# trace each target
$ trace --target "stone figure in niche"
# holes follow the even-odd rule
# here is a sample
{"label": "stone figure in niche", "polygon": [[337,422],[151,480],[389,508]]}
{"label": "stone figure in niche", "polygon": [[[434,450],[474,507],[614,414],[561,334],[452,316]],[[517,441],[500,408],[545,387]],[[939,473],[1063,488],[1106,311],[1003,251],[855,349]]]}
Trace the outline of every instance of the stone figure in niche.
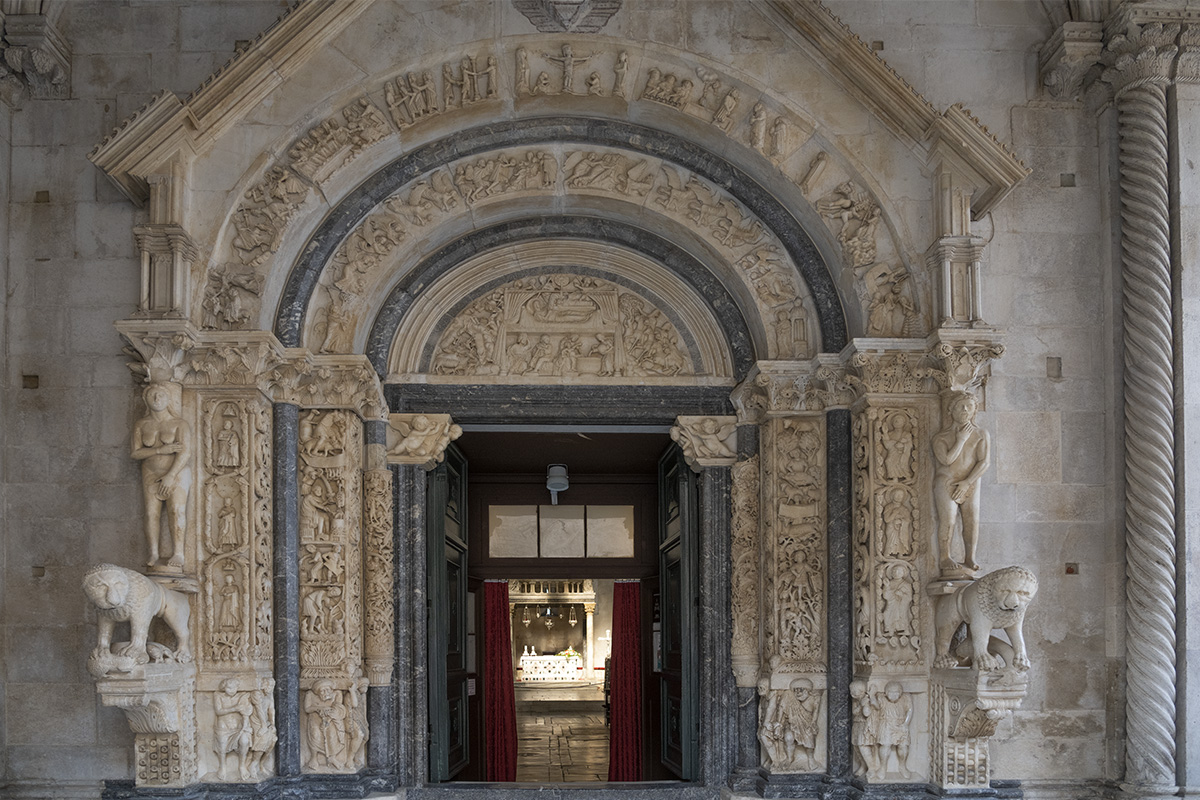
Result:
{"label": "stone figure in niche", "polygon": [[213,695],[215,719],[216,752],[218,757],[218,775],[223,780],[231,780],[227,770],[229,754],[236,754],[238,775],[243,782],[251,779],[249,755],[253,740],[251,721],[254,711],[250,693],[239,691],[237,680],[229,677],[220,683],[220,690]]}
{"label": "stone figure in niche", "polygon": [[158,564],[160,551],[161,523],[164,509],[173,549],[167,566],[181,572],[185,563],[184,544],[188,498],[192,484],[192,474],[190,466],[190,428],[174,405],[173,387],[162,383],[152,383],[144,390],[144,397],[149,413],[135,424],[131,444],[131,457],[142,462],[141,468],[145,517],[145,533],[149,550],[147,565],[152,568]]}
{"label": "stone figure in niche", "polygon": [[[969,391],[948,391],[945,407],[948,418],[943,428],[933,437],[932,448],[936,463],[933,481],[934,500],[938,516],[938,536],[940,563],[943,576],[961,573],[974,576],[980,568],[975,561],[979,519],[981,477],[990,464],[990,438],[988,433],[976,424],[977,400]],[[956,526],[960,527],[964,548],[964,559],[961,565],[950,556],[951,540]]]}
{"label": "stone figure in niche", "polygon": [[912,467],[913,439],[909,417],[903,413],[893,413],[883,427],[880,438],[884,451],[883,468],[887,480],[908,480],[912,478]]}
{"label": "stone figure in niche", "polygon": [[614,67],[614,85],[612,95],[623,98],[627,98],[626,89],[626,78],[628,70],[628,53],[622,50],[618,55]]}
{"label": "stone figure in niche", "polygon": [[235,581],[234,575],[226,573],[224,577],[224,582],[219,592],[221,596],[217,627],[224,629],[236,629],[240,627],[241,621],[241,590]]}
{"label": "stone figure in niche", "polygon": [[[891,268],[884,264],[877,264],[865,272],[864,282],[870,296],[868,310],[867,335],[874,337],[900,337],[909,332],[910,322],[918,316],[915,305],[904,291],[909,274],[902,264]],[[874,216],[880,210],[876,207],[873,211]]]}
{"label": "stone figure in niche", "polygon": [[882,615],[883,630],[893,635],[910,633],[911,629],[911,621],[914,597],[914,590],[907,566],[901,563],[893,563],[887,567],[883,578],[882,593],[884,604]]}
{"label": "stone figure in niche", "polygon": [[873,716],[874,706],[867,692],[868,687],[865,681],[853,680],[849,688],[852,704],[851,742],[853,750],[853,773],[861,777],[878,772],[877,740],[875,734],[875,726]]}
{"label": "stone figure in niche", "polygon": [[908,494],[904,489],[894,488],[886,493],[887,501],[882,508],[883,528],[883,554],[890,557],[911,555],[912,549],[912,511],[908,501]]}
{"label": "stone figure in niche", "polygon": [[237,509],[231,497],[226,497],[218,512],[217,529],[218,533],[217,540],[218,548],[222,550],[236,548],[240,543],[237,527]]}
{"label": "stone figure in niche", "polygon": [[[165,588],[137,572],[110,564],[98,564],[85,574],[82,585],[85,595],[97,611],[98,625],[97,645],[89,659],[89,670],[99,678],[111,671],[130,672],[136,665],[148,663],[155,654],[160,661],[169,651],[161,645],[148,646],[149,626],[154,617],[161,617],[176,637],[176,650],[171,654],[176,661],[190,661],[189,625],[190,609],[187,596],[175,590]],[[112,637],[117,622],[128,622],[130,626],[130,642],[118,643],[115,653],[112,648]]]}
{"label": "stone figure in niche", "polygon": [[235,421],[227,416],[222,423],[222,429],[216,434],[216,454],[215,461],[217,466],[224,467],[237,467],[241,465],[241,438],[235,427]]}
{"label": "stone figure in niche", "polygon": [[876,694],[872,701],[875,708],[873,715],[876,725],[875,738],[877,742],[878,754],[877,767],[873,778],[881,779],[891,772],[889,768],[892,754],[896,756],[898,774],[903,778],[910,778],[912,774],[906,767],[910,748],[910,726],[913,712],[911,698],[897,681],[891,681],[886,684],[883,695]]}
{"label": "stone figure in niche", "polygon": [[[1038,580],[1030,570],[1017,566],[1010,566],[993,572],[939,599],[935,622],[937,643],[934,667],[951,667],[965,665],[966,661],[980,671],[999,670],[1005,666],[1026,671],[1031,667],[1023,637],[1023,620],[1029,603],[1037,592]],[[960,624],[967,623],[969,651],[964,659],[949,649]],[[994,628],[1003,629],[1009,640],[1008,644],[989,635]]]}
{"label": "stone figure in niche", "polygon": [[332,681],[324,679],[316,682],[305,698],[304,709],[307,719],[306,723],[308,754],[305,765],[308,769],[316,771],[324,769],[343,770],[349,767],[351,754],[348,748],[347,720],[349,715],[342,691],[336,689]]}

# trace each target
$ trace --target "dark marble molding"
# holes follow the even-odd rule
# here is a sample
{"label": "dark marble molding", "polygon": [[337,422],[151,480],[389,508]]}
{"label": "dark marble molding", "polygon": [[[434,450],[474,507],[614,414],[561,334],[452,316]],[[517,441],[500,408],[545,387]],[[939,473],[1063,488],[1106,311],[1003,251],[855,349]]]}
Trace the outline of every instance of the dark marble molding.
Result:
{"label": "dark marble molding", "polygon": [[839,352],[847,342],[846,319],[835,283],[816,246],[792,213],[754,178],[719,155],[674,134],[624,121],[564,116],[504,121],[467,129],[418,148],[380,169],[336,205],[309,239],[287,279],[276,314],[275,333],[285,346],[300,346],[305,315],[320,275],[341,242],[375,207],[401,187],[421,175],[453,161],[502,148],[563,142],[615,147],[657,158],[685,168],[726,190],[762,221],[789,253],[811,293],[818,317],[823,351]]}

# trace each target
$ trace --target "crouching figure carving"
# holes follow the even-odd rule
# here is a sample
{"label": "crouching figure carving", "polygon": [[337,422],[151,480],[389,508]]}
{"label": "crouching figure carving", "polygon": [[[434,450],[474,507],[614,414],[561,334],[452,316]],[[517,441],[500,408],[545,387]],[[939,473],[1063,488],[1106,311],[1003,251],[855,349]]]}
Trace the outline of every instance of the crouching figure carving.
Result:
{"label": "crouching figure carving", "polygon": [[[1017,566],[1009,566],[986,575],[982,578],[959,588],[953,594],[943,597],[939,602],[936,618],[936,667],[951,667],[964,665],[957,648],[952,652],[952,641],[960,625],[965,622],[968,627],[969,657],[971,665],[981,671],[994,671],[1005,667],[1028,670],[1030,666],[1023,637],[1023,623],[1027,606],[1037,592],[1038,584],[1036,576],[1030,570]],[[1008,637],[1010,645],[989,635],[994,628],[1003,629]]]}
{"label": "crouching figure carving", "polygon": [[[83,578],[83,590],[98,614],[98,642],[88,661],[89,671],[96,677],[103,677],[111,672],[129,672],[138,665],[170,659],[179,662],[190,662],[189,635],[190,610],[187,597],[183,593],[163,587],[141,574],[129,569],[110,564],[100,564],[91,568]],[[173,651],[161,644],[147,641],[152,618],[161,617],[175,636],[177,644]],[[117,622],[129,622],[131,639],[112,648],[112,636]]]}

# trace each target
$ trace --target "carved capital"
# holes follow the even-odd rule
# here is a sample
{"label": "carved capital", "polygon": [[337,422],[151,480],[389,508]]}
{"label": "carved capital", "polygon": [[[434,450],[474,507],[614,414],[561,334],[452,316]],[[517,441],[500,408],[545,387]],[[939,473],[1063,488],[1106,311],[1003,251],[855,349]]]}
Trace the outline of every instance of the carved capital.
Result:
{"label": "carved capital", "polygon": [[996,330],[975,332],[982,335],[963,335],[956,329],[941,329],[932,335],[927,342],[931,357],[937,365],[937,369],[931,369],[929,373],[942,387],[958,391],[974,391],[983,383],[986,369],[991,361],[1002,356],[1006,350],[999,340],[1004,333]]}
{"label": "carved capital", "polygon": [[71,51],[68,43],[48,17],[42,14],[13,14],[2,17],[4,37],[0,44],[0,99],[11,104],[26,93],[36,99],[66,99],[70,92],[70,71]]}
{"label": "carved capital", "polygon": [[309,408],[352,409],[363,419],[382,420],[386,413],[386,403],[383,397],[381,381],[365,356],[357,355],[342,356],[312,355],[302,349],[298,354],[279,363],[265,376],[272,395],[277,401],[293,403]]}
{"label": "carved capital", "polygon": [[823,353],[807,363],[766,361],[757,362],[746,378],[731,394],[731,401],[737,411],[739,424],[757,424],[772,416],[784,416],[806,411],[820,411],[836,407],[847,407],[855,401],[857,392],[838,357]]}
{"label": "carved capital", "polygon": [[1101,79],[1112,86],[1114,94],[1118,98],[1126,91],[1148,85],[1166,86],[1174,78],[1176,60],[1179,55],[1179,39],[1181,27],[1178,23],[1164,24],[1158,21],[1140,24],[1131,17],[1117,22],[1119,32],[1110,37],[1103,54],[1105,67]]}
{"label": "carved capital", "polygon": [[1099,68],[1103,47],[1103,24],[1098,22],[1067,21],[1061,26],[1043,46],[1039,55],[1039,72],[1042,84],[1052,97],[1069,101],[1078,99],[1084,90],[1085,80],[1089,73]]}
{"label": "carved capital", "polygon": [[855,339],[842,355],[850,365],[845,379],[862,394],[935,394],[939,387],[934,372],[933,364],[923,342],[904,349],[890,347],[875,349],[873,340]]}
{"label": "carved capital", "polygon": [[449,414],[389,414],[386,443],[387,463],[392,464],[415,464],[430,470],[444,459],[446,447],[461,436],[462,428],[453,422]]}
{"label": "carved capital", "polygon": [[679,416],[671,430],[671,438],[678,443],[683,451],[686,462],[694,471],[699,472],[705,467],[716,466],[732,466],[737,456],[737,418],[720,416]]}

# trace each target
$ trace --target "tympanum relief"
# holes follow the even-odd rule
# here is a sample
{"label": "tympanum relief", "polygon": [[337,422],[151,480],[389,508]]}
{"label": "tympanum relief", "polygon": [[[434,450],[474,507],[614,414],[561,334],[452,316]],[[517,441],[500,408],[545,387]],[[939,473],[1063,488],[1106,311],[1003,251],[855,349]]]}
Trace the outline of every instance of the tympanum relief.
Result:
{"label": "tympanum relief", "polygon": [[672,320],[637,294],[610,282],[582,275],[554,274],[520,279],[501,286],[471,303],[447,325],[432,352],[430,373],[447,376],[493,376],[523,381],[564,377],[596,380],[633,377],[670,377],[695,374],[693,359]]}

